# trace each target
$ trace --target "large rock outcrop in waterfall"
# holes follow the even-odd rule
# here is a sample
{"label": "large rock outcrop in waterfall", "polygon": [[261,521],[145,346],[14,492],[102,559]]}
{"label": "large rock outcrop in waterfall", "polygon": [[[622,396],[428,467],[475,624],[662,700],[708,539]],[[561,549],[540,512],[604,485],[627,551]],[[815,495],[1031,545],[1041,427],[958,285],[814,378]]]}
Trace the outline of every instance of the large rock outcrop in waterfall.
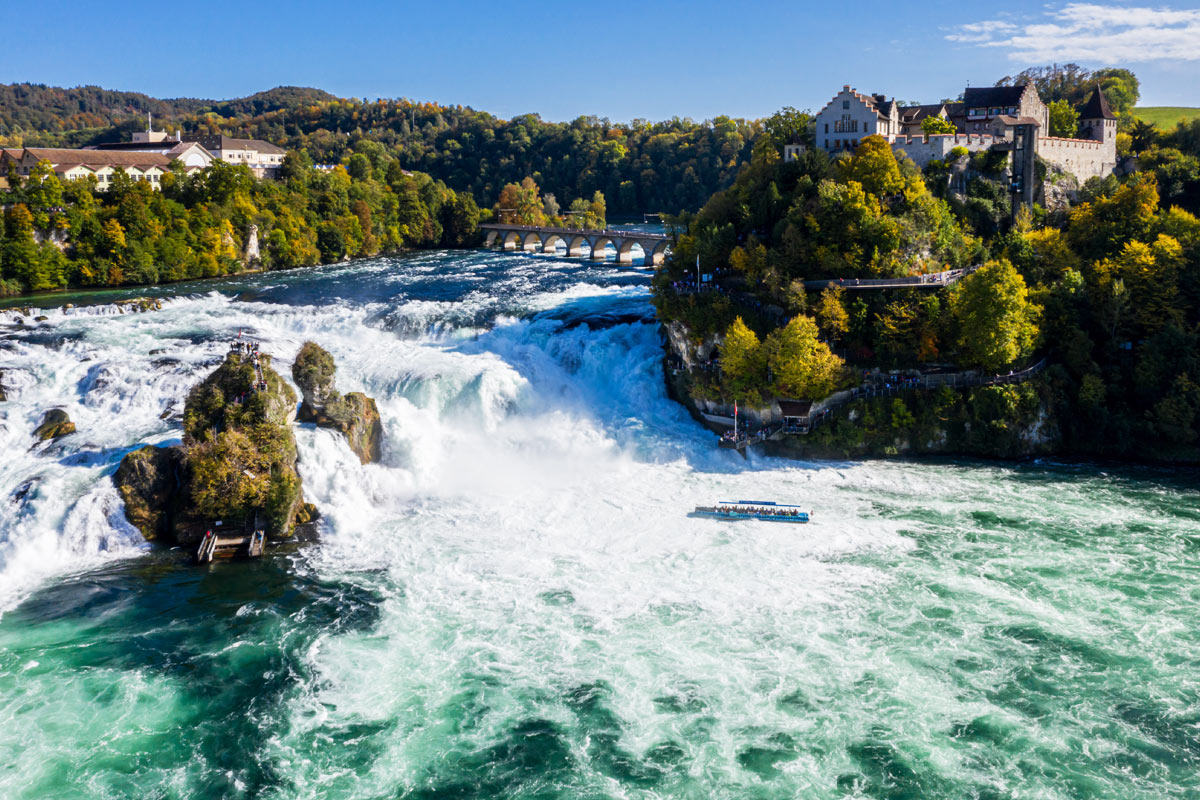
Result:
{"label": "large rock outcrop in waterfall", "polygon": [[291,536],[296,524],[313,518],[316,510],[303,502],[295,441],[290,425],[296,402],[294,390],[270,367],[270,356],[259,354],[257,370],[254,356],[237,349],[229,353],[220,367],[190,391],[185,407],[183,444],[172,448],[145,447],[125,456],[113,479],[124,500],[127,519],[149,539],[163,538],[187,545],[198,541],[219,519],[225,526],[264,530],[270,539]]}
{"label": "large rock outcrop in waterfall", "polygon": [[350,446],[363,464],[379,460],[382,437],[382,425],[375,401],[360,392],[353,392],[343,396],[336,391],[335,382],[336,367],[332,355],[310,340],[303,345],[292,367],[292,377],[303,393],[303,399],[298,416],[299,420],[340,431],[345,435]]}

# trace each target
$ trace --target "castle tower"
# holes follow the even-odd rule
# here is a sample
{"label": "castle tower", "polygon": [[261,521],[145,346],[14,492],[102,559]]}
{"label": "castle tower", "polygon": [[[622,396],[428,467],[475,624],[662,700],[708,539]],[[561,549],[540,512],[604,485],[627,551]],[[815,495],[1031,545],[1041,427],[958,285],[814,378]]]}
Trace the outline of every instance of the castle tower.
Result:
{"label": "castle tower", "polygon": [[1097,83],[1093,94],[1080,112],[1080,120],[1081,138],[1095,140],[1111,146],[1115,155],[1117,128],[1117,118],[1112,112],[1106,98]]}

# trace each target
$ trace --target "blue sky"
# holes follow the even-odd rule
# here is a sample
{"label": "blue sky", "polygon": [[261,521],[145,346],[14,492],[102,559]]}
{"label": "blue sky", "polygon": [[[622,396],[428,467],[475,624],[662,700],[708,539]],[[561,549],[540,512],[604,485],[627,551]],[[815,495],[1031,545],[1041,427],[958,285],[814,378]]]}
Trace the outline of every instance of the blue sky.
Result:
{"label": "blue sky", "polygon": [[45,0],[32,13],[31,36],[7,35],[0,51],[0,82],[26,81],[65,86],[91,84],[161,96],[232,98],[279,85],[313,86],[347,97],[401,97],[473,106],[507,117],[532,111],[554,121],[590,114],[614,119],[731,116],[762,117],[785,105],[817,110],[844,84],[906,100],[932,101],[957,95],[965,85],[986,85],[1033,64],[1074,61],[1091,68],[1116,64],[1131,67],[1142,79],[1142,105],[1200,105],[1200,4],[1142,5],[1137,3],[939,2],[760,2],[756,0],[584,4],[522,0],[482,2],[291,2],[162,4],[130,0],[115,4]]}

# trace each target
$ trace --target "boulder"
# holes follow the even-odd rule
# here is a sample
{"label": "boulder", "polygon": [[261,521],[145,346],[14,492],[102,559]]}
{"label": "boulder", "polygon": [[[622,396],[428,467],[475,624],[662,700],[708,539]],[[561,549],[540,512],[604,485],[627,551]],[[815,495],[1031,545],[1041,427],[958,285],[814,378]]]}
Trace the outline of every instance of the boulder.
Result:
{"label": "boulder", "polygon": [[334,381],[336,368],[333,356],[311,340],[303,345],[292,366],[292,376],[303,395],[303,404],[308,408],[310,413],[317,413],[331,400],[337,396]]}
{"label": "boulder", "polygon": [[375,401],[360,392],[353,392],[343,396],[337,393],[334,380],[336,369],[333,357],[316,343],[306,342],[295,360],[292,370],[293,378],[302,391],[304,398],[297,417],[302,422],[312,422],[318,426],[336,430],[344,434],[350,447],[363,464],[374,462],[380,458],[383,427]]}
{"label": "boulder", "polygon": [[4,376],[5,374],[3,370],[0,370],[0,402],[6,402],[8,398],[6,390],[4,384]]}
{"label": "boulder", "polygon": [[182,447],[167,448],[147,446],[125,455],[112,479],[124,501],[126,518],[150,541],[170,535],[170,515],[172,503],[177,487],[177,473],[183,456]]}
{"label": "boulder", "polygon": [[37,439],[44,441],[58,438],[76,432],[76,427],[65,410],[61,409],[51,409],[44,414],[41,424],[35,429],[34,434]]}

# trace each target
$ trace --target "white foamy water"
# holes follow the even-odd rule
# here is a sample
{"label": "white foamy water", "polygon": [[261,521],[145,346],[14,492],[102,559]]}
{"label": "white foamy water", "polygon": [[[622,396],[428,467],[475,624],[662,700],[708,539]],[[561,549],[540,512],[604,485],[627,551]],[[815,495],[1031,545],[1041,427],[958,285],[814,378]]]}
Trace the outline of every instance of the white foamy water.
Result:
{"label": "white foamy water", "polygon": [[[10,339],[0,358],[11,400],[1,406],[6,461],[0,465],[0,600],[7,611],[0,626],[0,757],[15,768],[0,776],[1,796],[356,797],[1187,797],[1200,753],[1194,635],[1196,492],[1155,473],[1140,476],[1065,466],[789,462],[727,453],[664,394],[658,331],[647,315],[645,280],[627,272],[544,257],[430,254],[260,279],[239,299],[214,293],[174,298],[158,313],[119,316],[106,309],[62,315]],[[323,510],[318,541],[256,564],[197,570],[156,556],[124,522],[109,476],[128,448],[177,439],[183,396],[214,364],[240,329],[261,340],[283,375],[304,340],[315,339],[337,358],[339,388],[375,396],[386,428],[382,463],[362,466],[335,433],[301,425],[297,431],[306,496]],[[808,527],[688,519],[689,509],[721,498],[803,502],[815,512]],[[34,445],[31,431],[49,406],[65,407],[80,431],[55,443]]]}

